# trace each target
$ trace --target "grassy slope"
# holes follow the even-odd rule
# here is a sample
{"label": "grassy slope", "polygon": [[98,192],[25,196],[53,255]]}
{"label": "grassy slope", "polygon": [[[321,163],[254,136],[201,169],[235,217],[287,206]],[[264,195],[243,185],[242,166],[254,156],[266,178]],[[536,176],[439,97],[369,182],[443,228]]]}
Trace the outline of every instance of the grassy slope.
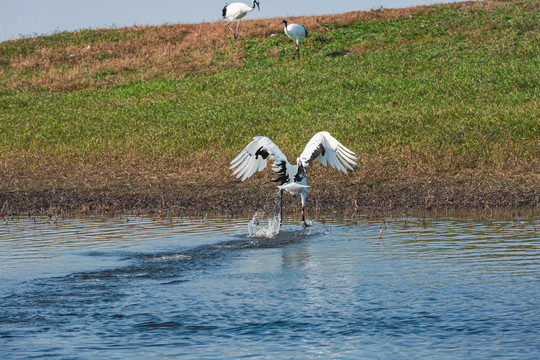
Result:
{"label": "grassy slope", "polygon": [[[72,194],[99,190],[137,193],[134,203],[157,188],[161,194],[182,192],[195,202],[194,189],[205,198],[240,194],[253,186],[237,184],[227,168],[228,161],[255,135],[269,135],[292,159],[316,131],[327,130],[359,155],[359,169],[350,177],[340,176],[336,187],[324,178],[331,170],[314,167],[311,194],[322,202],[332,197],[358,205],[383,203],[387,206],[477,206],[534,205],[538,204],[540,156],[539,75],[539,1],[497,2],[489,1],[296,19],[307,26],[311,35],[302,47],[302,59],[290,61],[294,46],[281,32],[277,19],[243,22],[244,37],[238,42],[231,41],[223,23],[103,30],[88,30],[0,44],[0,195],[15,204],[18,194],[31,192],[47,197],[59,190]],[[265,191],[273,188],[263,179],[249,180]],[[54,206],[54,202],[41,201],[39,206]],[[352,195],[345,198],[340,186]],[[136,205],[125,199],[122,206]]]}

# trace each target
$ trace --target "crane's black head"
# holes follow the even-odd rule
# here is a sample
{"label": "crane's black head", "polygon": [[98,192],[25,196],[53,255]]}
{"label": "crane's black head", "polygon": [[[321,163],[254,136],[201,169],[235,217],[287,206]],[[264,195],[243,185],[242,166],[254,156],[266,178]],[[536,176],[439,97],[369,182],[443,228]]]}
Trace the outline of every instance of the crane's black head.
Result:
{"label": "crane's black head", "polygon": [[287,20],[285,19],[279,24],[285,24],[286,27],[287,25]]}
{"label": "crane's black head", "polygon": [[260,12],[259,1],[255,0],[254,0],[253,1],[253,9],[255,6],[255,4]]}

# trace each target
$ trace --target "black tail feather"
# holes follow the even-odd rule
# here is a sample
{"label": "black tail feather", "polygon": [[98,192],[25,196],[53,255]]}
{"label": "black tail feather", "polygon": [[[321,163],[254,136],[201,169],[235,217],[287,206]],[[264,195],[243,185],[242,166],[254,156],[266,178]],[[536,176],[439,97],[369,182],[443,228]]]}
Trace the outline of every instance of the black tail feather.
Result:
{"label": "black tail feather", "polygon": [[289,181],[289,176],[287,173],[286,161],[281,161],[276,165],[280,168],[277,172],[277,177],[270,181],[280,183],[281,186]]}

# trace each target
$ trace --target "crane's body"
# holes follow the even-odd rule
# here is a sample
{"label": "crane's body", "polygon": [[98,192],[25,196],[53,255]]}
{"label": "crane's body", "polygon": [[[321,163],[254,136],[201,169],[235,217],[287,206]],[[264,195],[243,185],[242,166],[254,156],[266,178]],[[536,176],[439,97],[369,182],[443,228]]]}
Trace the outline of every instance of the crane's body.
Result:
{"label": "crane's body", "polygon": [[[354,153],[345,147],[327,132],[319,132],[313,136],[296,162],[296,165],[289,163],[286,157],[272,140],[267,137],[257,136],[244,148],[236,158],[231,161],[231,169],[236,168],[232,174],[244,181],[255,173],[262,170],[266,167],[267,159],[273,161],[272,170],[277,173],[277,177],[271,181],[279,183],[278,187],[282,204],[283,190],[293,195],[300,195],[302,204],[302,222],[307,226],[304,213],[308,189],[306,177],[308,168],[312,166],[314,159],[319,160],[324,166],[328,165],[347,174],[349,170],[353,170],[352,165],[356,165]],[[280,205],[280,222],[282,217],[282,205]]]}
{"label": "crane's body", "polygon": [[[227,26],[233,33],[234,38],[238,39],[240,20],[249,12],[253,11],[256,5],[260,11],[259,5],[259,1],[253,0],[251,7],[244,3],[237,2],[228,4],[224,7],[222,11],[222,15],[223,19],[228,19]],[[232,20],[237,20],[237,25],[236,34],[230,26],[230,21],[234,21]]]}
{"label": "crane's body", "polygon": [[295,41],[296,47],[296,51],[293,59],[295,59],[297,54],[299,57],[299,49],[300,41],[304,40],[307,37],[308,33],[305,27],[301,25],[297,24],[288,24],[287,20],[283,20],[281,24],[284,24],[284,32],[291,40]]}

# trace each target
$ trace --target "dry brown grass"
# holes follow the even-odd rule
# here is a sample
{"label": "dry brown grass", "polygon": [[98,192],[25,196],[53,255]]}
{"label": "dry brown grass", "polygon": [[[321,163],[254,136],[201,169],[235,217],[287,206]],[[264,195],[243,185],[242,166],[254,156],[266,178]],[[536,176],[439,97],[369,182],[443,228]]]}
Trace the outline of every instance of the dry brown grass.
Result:
{"label": "dry brown grass", "polygon": [[[126,211],[141,213],[156,212],[162,214],[217,211],[235,214],[248,212],[267,205],[268,197],[276,192],[275,184],[269,181],[276,175],[268,168],[244,182],[237,181],[226,166],[234,154],[224,154],[218,157],[199,155],[188,158],[168,157],[136,157],[111,150],[108,157],[101,156],[97,159],[91,156],[73,162],[68,155],[52,157],[48,154],[26,154],[11,162],[8,157],[0,159],[0,198],[6,214],[15,214],[52,212],[111,213]],[[538,194],[540,178],[538,159],[532,161],[510,156],[505,149],[499,149],[501,156],[505,153],[511,166],[498,170],[489,163],[479,165],[482,169],[460,168],[465,157],[453,157],[435,150],[431,152],[397,149],[365,156],[360,155],[354,172],[347,176],[317,164],[309,172],[309,203],[311,213],[327,212],[335,208],[347,211],[362,212],[368,208],[386,211],[402,208],[421,210],[471,209],[528,207],[539,202]],[[286,204],[290,211],[299,211],[297,198],[287,197]],[[457,172],[440,172],[432,166],[438,162],[442,166],[454,166]],[[41,164],[27,167],[23,164]]]}
{"label": "dry brown grass", "polygon": [[[170,215],[193,213],[202,214],[212,211],[234,214],[243,214],[268,205],[276,192],[275,184],[269,181],[274,175],[269,168],[244,182],[235,179],[224,165],[231,157],[212,159],[202,156],[186,159],[168,157],[135,159],[115,154],[98,162],[91,158],[73,163],[67,158],[48,159],[43,166],[28,168],[2,160],[0,164],[0,177],[4,180],[0,187],[1,216],[21,214],[64,214],[75,213],[114,214],[118,212],[147,213]],[[490,174],[487,184],[477,171],[465,171],[453,174],[435,172],[428,166],[429,158],[424,166],[417,162],[403,169],[402,162],[409,160],[411,155],[397,151],[393,157],[385,155],[361,158],[354,172],[347,176],[316,164],[309,174],[310,191],[308,197],[309,217],[319,212],[329,215],[334,210],[356,213],[402,209],[427,210],[512,208],[527,207],[538,202],[539,174],[504,173],[497,182]],[[288,212],[299,213],[298,197],[286,196],[285,202]],[[34,155],[29,155],[28,163],[35,163]]]}

